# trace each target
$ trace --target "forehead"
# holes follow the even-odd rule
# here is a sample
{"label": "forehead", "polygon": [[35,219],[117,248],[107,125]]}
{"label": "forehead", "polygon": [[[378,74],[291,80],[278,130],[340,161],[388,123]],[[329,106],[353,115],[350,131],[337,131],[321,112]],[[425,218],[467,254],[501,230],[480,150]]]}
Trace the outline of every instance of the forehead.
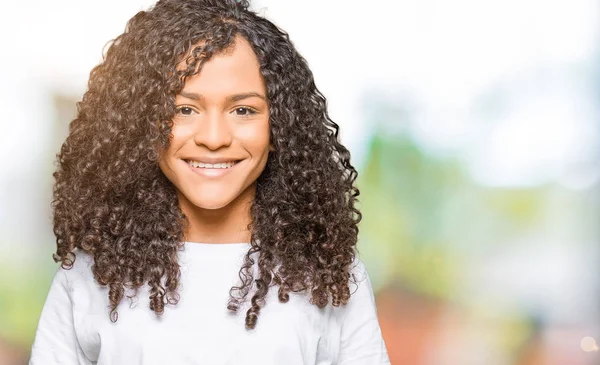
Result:
{"label": "forehead", "polygon": [[[198,91],[226,92],[227,90],[248,89],[242,91],[264,91],[264,81],[260,69],[260,64],[254,51],[248,41],[244,38],[240,36],[236,36],[235,41],[230,47],[223,51],[215,54],[202,65],[200,72],[192,76],[186,78],[184,89],[194,88]],[[185,58],[176,66],[179,68],[185,67]],[[199,42],[195,46],[202,46],[204,42]]]}

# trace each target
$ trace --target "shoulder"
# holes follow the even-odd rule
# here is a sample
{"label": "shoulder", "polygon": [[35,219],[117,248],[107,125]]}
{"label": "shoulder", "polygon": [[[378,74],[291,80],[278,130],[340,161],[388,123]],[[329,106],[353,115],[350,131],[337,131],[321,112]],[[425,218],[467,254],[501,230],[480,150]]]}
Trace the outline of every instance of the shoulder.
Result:
{"label": "shoulder", "polygon": [[374,293],[371,281],[366,267],[363,261],[357,255],[349,268],[350,275],[348,285],[350,297],[347,303],[340,308],[340,314],[343,322],[347,326],[351,323],[367,320],[373,320],[377,317],[376,310],[376,305]]}
{"label": "shoulder", "polygon": [[[83,251],[79,252],[76,249],[74,253],[76,255],[72,265],[70,268],[63,267],[62,262],[56,267],[51,280],[49,291],[50,300],[46,300],[50,303],[64,303],[62,299],[55,299],[58,298],[68,298],[72,305],[74,293],[78,291],[77,287],[86,282],[86,277],[92,276],[91,273],[90,264],[91,256]],[[55,304],[48,304],[49,306],[53,306]]]}
{"label": "shoulder", "polygon": [[91,271],[94,260],[92,255],[86,251],[76,248],[72,251],[75,256],[73,263],[71,267],[67,269],[63,269],[60,265],[58,270],[63,272],[68,283],[79,283],[88,281],[89,279],[93,277],[92,271]]}
{"label": "shoulder", "polygon": [[352,264],[350,279],[351,283],[350,288],[351,297],[345,307],[342,315],[341,328],[340,351],[338,359],[340,364],[354,363],[389,364],[389,360],[379,324],[376,304],[372,287],[368,272],[364,264],[360,259],[356,258]]}
{"label": "shoulder", "polygon": [[72,252],[76,255],[71,267],[66,269],[59,266],[59,274],[64,274],[65,282],[73,308],[80,311],[98,313],[103,310],[104,306],[108,304],[108,296],[109,288],[100,284],[95,280],[92,268],[94,261],[93,255],[80,249],[76,249]]}

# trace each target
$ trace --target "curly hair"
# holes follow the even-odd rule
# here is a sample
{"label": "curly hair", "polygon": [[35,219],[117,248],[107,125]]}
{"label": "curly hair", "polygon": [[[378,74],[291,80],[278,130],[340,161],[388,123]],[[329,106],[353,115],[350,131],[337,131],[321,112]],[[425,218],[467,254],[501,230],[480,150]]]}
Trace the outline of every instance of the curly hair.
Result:
{"label": "curly hair", "polygon": [[[346,304],[350,297],[350,267],[354,259],[361,213],[355,206],[359,190],[353,185],[358,173],[350,162],[350,152],[338,141],[339,126],[328,116],[326,99],[318,89],[305,59],[296,51],[287,33],[251,10],[247,1],[221,0],[161,0],[147,11],[141,11],[128,21],[125,32],[110,42],[101,63],[91,70],[87,90],[77,105],[77,115],[69,126],[69,133],[57,156],[52,205],[57,248],[52,257],[65,269],[70,269],[76,257],[75,248],[88,252],[93,258],[92,273],[98,284],[109,287],[110,321],[117,322],[117,307],[124,295],[125,287],[137,290],[147,282],[150,289],[150,308],[158,315],[163,314],[165,305],[179,302],[178,288],[181,275],[177,252],[183,248],[184,233],[189,222],[179,205],[175,188],[158,167],[159,154],[169,146],[175,111],[175,97],[182,89],[186,78],[195,74],[210,57],[231,47],[236,36],[245,37],[256,54],[267,91],[271,140],[274,148],[257,183],[256,195],[251,207],[251,247],[244,257],[237,286],[231,287],[228,309],[236,313],[254,286],[245,320],[246,329],[254,328],[269,289],[277,284],[279,302],[288,302],[290,292],[308,292],[311,303],[323,309],[330,301],[334,307]],[[183,60],[188,67],[175,67]],[[252,272],[256,260],[259,268]]]}

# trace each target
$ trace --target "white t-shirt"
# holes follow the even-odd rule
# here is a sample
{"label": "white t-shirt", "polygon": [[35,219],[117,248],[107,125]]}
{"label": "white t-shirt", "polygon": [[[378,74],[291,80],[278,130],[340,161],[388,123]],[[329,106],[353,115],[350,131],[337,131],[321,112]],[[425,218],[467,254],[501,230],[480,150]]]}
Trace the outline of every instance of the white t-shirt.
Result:
{"label": "white t-shirt", "polygon": [[133,301],[127,298],[134,291],[126,289],[124,297],[118,307],[118,320],[114,323],[109,320],[108,288],[96,284],[91,271],[92,256],[80,250],[75,251],[77,257],[71,270],[65,270],[59,267],[54,277],[41,313],[28,365],[77,364],[116,365],[191,364],[216,365],[220,364],[289,365],[372,365],[389,364],[389,359],[379,326],[371,283],[363,263],[357,257],[352,269],[358,285],[350,284],[351,299],[346,306],[334,307],[330,304],[322,309],[308,302],[309,296],[304,293],[291,293],[288,303],[278,302],[276,287],[271,287],[261,310],[254,330],[246,330],[244,324],[247,302],[234,314],[226,309],[230,288],[239,282],[238,274],[244,256],[250,247],[250,243],[218,244],[185,242],[185,251],[179,251],[181,274],[179,291],[180,299],[176,305],[166,305],[161,318],[149,309],[148,286],[144,284]]}

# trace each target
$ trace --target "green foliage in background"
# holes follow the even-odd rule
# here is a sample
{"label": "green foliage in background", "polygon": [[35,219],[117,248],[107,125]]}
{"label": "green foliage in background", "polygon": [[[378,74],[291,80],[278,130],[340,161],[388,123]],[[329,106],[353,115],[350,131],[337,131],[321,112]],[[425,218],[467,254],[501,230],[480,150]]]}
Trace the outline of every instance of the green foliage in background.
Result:
{"label": "green foliage in background", "polygon": [[359,206],[363,214],[360,230],[359,251],[367,263],[375,286],[380,287],[395,281],[415,291],[443,299],[450,299],[460,282],[461,275],[465,275],[471,259],[496,249],[539,227],[543,218],[547,193],[542,189],[499,189],[484,187],[474,183],[456,158],[431,156],[405,133],[391,133],[381,127],[372,137],[366,162],[357,182],[361,193]]}
{"label": "green foliage in background", "polygon": [[0,258],[0,275],[3,279],[0,283],[0,337],[24,349],[29,349],[33,341],[40,314],[54,274],[58,266],[48,256],[42,257],[38,252],[38,255],[33,254],[30,261],[20,260],[18,266],[7,257]]}
{"label": "green foliage in background", "polygon": [[383,131],[378,131],[371,140],[367,162],[359,177],[357,184],[361,192],[360,200],[363,219],[360,228],[361,242],[359,249],[366,261],[378,261],[368,267],[378,286],[389,281],[400,280],[409,288],[438,297],[443,297],[448,294],[459,259],[455,257],[450,260],[451,255],[450,245],[444,233],[444,221],[448,208],[446,201],[451,194],[461,188],[464,183],[463,175],[457,163],[452,161],[438,161],[427,156],[406,135],[387,137]]}

